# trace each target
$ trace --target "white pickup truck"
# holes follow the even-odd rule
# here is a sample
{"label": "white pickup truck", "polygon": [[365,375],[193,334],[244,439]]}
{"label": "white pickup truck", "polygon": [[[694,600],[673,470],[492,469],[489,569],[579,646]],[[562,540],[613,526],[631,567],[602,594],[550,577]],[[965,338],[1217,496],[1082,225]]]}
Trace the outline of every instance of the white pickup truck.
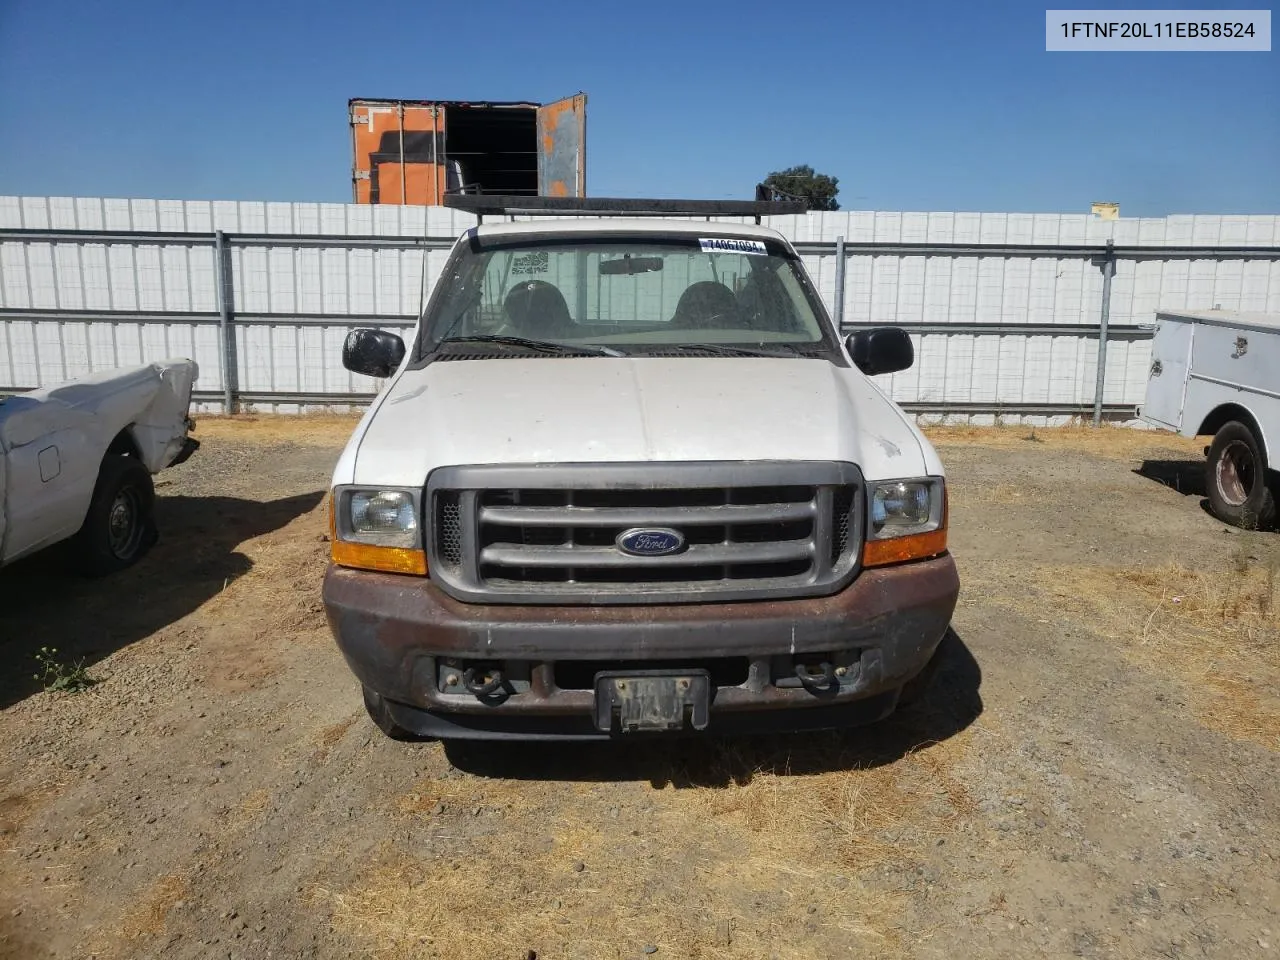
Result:
{"label": "white pickup truck", "polygon": [[48,546],[74,538],[72,557],[85,574],[100,575],[121,569],[138,560],[155,541],[152,474],[186,459],[199,444],[188,436],[190,394],[199,369],[194,361],[176,358],[133,368],[111,370],[0,400],[0,566]]}
{"label": "white pickup truck", "polygon": [[379,727],[396,737],[587,739],[636,734],[824,729],[879,719],[925,686],[957,600],[959,577],[947,547],[947,499],[942,462],[915,425],[869,378],[913,363],[912,341],[900,328],[865,329],[842,342],[791,244],[774,230],[739,223],[581,218],[478,226],[459,238],[409,345],[390,332],[354,330],[344,348],[344,364],[353,371],[390,379],[357,427],[335,469],[331,491],[332,559],[322,591],[330,625]]}

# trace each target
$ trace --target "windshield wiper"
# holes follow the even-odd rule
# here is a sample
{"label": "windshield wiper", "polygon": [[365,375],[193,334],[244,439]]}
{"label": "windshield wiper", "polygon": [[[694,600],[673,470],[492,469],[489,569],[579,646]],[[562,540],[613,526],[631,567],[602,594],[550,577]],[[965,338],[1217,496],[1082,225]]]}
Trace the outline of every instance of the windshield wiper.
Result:
{"label": "windshield wiper", "polygon": [[779,347],[787,348],[788,352],[781,352],[724,344],[696,343],[675,344],[663,345],[662,349],[695,352],[716,356],[761,357],[774,358],[794,358],[801,355],[791,344],[778,344]]}
{"label": "windshield wiper", "polygon": [[496,343],[523,347],[546,353],[563,355],[588,353],[602,356],[625,357],[625,353],[606,346],[596,345],[576,345],[545,341],[510,335],[489,334],[446,338],[439,343],[436,349],[450,343]]}

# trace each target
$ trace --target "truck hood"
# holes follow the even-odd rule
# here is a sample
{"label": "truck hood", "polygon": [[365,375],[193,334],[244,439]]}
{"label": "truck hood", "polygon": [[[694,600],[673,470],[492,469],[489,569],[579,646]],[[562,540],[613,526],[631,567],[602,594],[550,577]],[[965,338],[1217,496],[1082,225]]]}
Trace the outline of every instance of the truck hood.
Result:
{"label": "truck hood", "polygon": [[460,464],[752,460],[815,460],[856,462],[869,480],[942,474],[936,453],[911,422],[862,373],[818,359],[733,358],[532,358],[434,362],[419,370],[403,369],[364,417],[335,470],[334,483],[418,486],[435,467]]}

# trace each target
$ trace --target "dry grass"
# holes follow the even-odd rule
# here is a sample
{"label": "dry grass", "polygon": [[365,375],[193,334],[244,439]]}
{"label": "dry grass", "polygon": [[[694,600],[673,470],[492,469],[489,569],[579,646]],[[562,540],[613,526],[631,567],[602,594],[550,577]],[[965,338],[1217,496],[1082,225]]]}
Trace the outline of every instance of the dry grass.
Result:
{"label": "dry grass", "polygon": [[517,781],[498,781],[487,785],[485,789],[477,789],[474,780],[448,780],[426,782],[417,791],[395,798],[393,806],[400,815],[429,817],[436,815],[437,810],[450,814],[461,813],[472,816],[476,809],[505,817],[540,816],[552,802],[545,784],[534,784]]}
{"label": "dry grass", "polygon": [[[956,768],[970,750],[971,730],[887,764],[854,759],[818,766],[815,751],[839,749],[837,740],[804,745],[805,756],[746,755],[730,744],[700,753],[700,770],[673,754],[669,778],[655,777],[655,784],[687,782],[691,773],[711,787],[648,786],[625,795],[641,807],[638,821],[603,806],[620,795],[588,782],[462,778],[423,781],[418,790],[395,801],[395,808],[431,832],[434,857],[418,859],[388,843],[346,890],[316,890],[316,904],[331,907],[337,924],[363,938],[378,957],[569,957],[599,958],[637,955],[644,944],[658,945],[661,955],[698,958],[774,956],[785,960],[848,954],[894,958],[906,954],[905,894],[876,886],[874,871],[888,865],[905,869],[975,808]],[[476,808],[500,820],[489,832],[474,830]]]}
{"label": "dry grass", "polygon": [[957,505],[967,506],[980,503],[987,503],[1007,505],[1014,504],[1036,504],[1045,496],[1042,490],[1024,483],[977,484],[960,481],[948,481],[948,487]]}
{"label": "dry grass", "polygon": [[239,548],[252,562],[252,568],[239,578],[229,582],[205,607],[206,612],[215,612],[224,606],[243,621],[251,609],[277,633],[298,633],[322,627],[325,621],[319,590],[329,558],[327,503],[322,500],[315,508],[291,521],[280,529],[242,543]]}
{"label": "dry grass", "polygon": [[5,777],[0,781],[9,785],[0,797],[0,837],[18,832],[32,816],[55,799],[60,792],[60,787],[49,783],[25,786],[21,788],[16,787],[16,777]]}
{"label": "dry grass", "polygon": [[265,789],[257,789],[244,796],[225,818],[225,824],[228,830],[240,829],[257,822],[270,804],[271,798],[271,792]]}
{"label": "dry grass", "polygon": [[774,956],[792,958],[830,955],[823,947],[796,935],[804,926],[809,902],[820,905],[823,920],[863,956],[899,956],[900,906],[894,897],[852,886],[839,893],[825,883],[831,877],[819,861],[806,860],[794,850],[762,857],[752,843],[730,851],[736,832],[702,822],[700,835],[667,814],[652,824],[661,845],[611,835],[606,827],[580,822],[551,825],[551,841],[543,846],[504,833],[471,843],[464,854],[427,859],[411,858],[387,845],[348,891],[326,896],[337,923],[365,939],[378,957],[636,957],[644,944],[655,944],[665,955],[697,958]]}
{"label": "dry grass", "polygon": [[130,941],[161,933],[165,929],[167,915],[175,903],[185,898],[189,889],[189,881],[184,877],[174,873],[159,878],[137,901],[121,920],[119,930],[122,937]]}
{"label": "dry grass", "polygon": [[327,761],[333,748],[344,738],[357,719],[355,714],[321,729],[314,739],[317,745],[310,755],[312,763],[321,764]]}
{"label": "dry grass", "polygon": [[1204,439],[1185,438],[1169,432],[1136,429],[1105,424],[1096,428],[1089,425],[1080,424],[1059,427],[997,426],[940,425],[923,427],[924,433],[937,446],[979,446],[1001,448],[1025,448],[1031,450],[1068,450],[1085,452],[1101,457],[1124,460],[1142,459],[1155,451],[1176,452],[1192,460],[1203,457]]}
{"label": "dry grass", "polygon": [[1103,635],[1121,642],[1128,658],[1184,685],[1187,698],[1204,724],[1231,737],[1280,750],[1280,610],[1277,594],[1280,571],[1280,549],[1271,548],[1269,553],[1239,553],[1223,568],[1204,572],[1173,564],[1145,570],[1085,567],[1056,567],[1037,570],[1041,591],[1051,594],[1056,609],[1073,613]]}
{"label": "dry grass", "polygon": [[327,505],[323,500],[318,506],[280,530],[263,538],[248,552],[255,565],[250,575],[256,600],[270,611],[271,620],[277,630],[294,633],[322,628],[325,623],[319,588],[329,559]]}
{"label": "dry grass", "polygon": [[346,718],[323,729],[317,737],[318,742],[322,748],[327,750],[339,742],[355,722],[356,716]]}
{"label": "dry grass", "polygon": [[252,567],[240,577],[228,581],[221,590],[201,606],[201,619],[210,626],[210,641],[202,647],[207,679],[213,689],[226,693],[238,693],[257,688],[283,668],[289,658],[299,656],[298,644],[330,643],[320,591],[328,556],[325,506],[321,505],[282,528],[240,544],[240,549],[252,562]]}
{"label": "dry grass", "polygon": [[358,414],[313,414],[299,415],[265,414],[260,416],[254,415],[217,416],[209,415],[198,417],[195,436],[202,441],[209,439],[229,440],[238,442],[291,443],[303,445],[342,446],[354,430],[359,420]]}
{"label": "dry grass", "polygon": [[700,790],[693,796],[710,820],[736,822],[767,842],[794,849],[799,835],[835,854],[841,864],[855,871],[864,871],[886,863],[908,860],[923,846],[936,841],[958,817],[972,813],[973,803],[955,771],[956,764],[967,751],[971,733],[967,731],[926,749],[912,751],[894,763],[857,766],[804,777],[785,771],[756,771],[747,782],[718,790]]}

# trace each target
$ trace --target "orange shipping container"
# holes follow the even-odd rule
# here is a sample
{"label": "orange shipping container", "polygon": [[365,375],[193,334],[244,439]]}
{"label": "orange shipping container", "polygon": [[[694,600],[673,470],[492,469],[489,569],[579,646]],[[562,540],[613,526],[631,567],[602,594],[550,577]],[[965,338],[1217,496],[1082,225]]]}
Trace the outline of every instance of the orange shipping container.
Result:
{"label": "orange shipping container", "polygon": [[585,93],[555,103],[428,101],[355,99],[348,101],[353,147],[353,199],[358,203],[440,205],[446,193],[477,193],[510,195],[585,196]]}

